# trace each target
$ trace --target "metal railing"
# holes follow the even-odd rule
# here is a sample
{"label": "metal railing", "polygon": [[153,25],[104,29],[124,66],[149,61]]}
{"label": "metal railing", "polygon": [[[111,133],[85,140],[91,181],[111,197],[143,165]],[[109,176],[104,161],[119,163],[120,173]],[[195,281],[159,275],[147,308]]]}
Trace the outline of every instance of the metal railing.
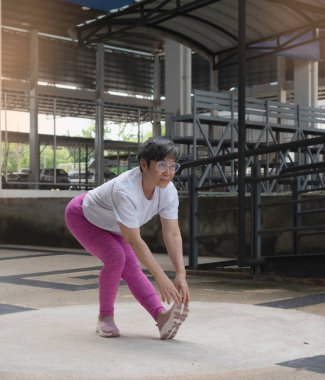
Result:
{"label": "metal railing", "polygon": [[[170,136],[174,141],[186,146],[192,160],[212,158],[205,166],[201,165],[198,181],[201,187],[203,183],[220,181],[224,183],[225,192],[237,192],[236,180],[238,172],[238,160],[230,159],[213,160],[213,157],[237,155],[238,149],[238,99],[232,92],[222,93],[195,91],[192,101],[192,114],[175,116]],[[325,110],[320,108],[302,107],[298,105],[248,98],[247,97],[245,109],[246,131],[246,150],[270,147],[285,143],[289,143],[286,150],[261,152],[261,159],[264,173],[278,175],[285,169],[298,163],[300,165],[312,163],[318,163],[325,149],[323,140],[313,147],[295,145],[294,143],[312,138],[320,137],[325,134]],[[275,181],[268,181],[263,184],[263,192],[267,193],[276,192],[286,187]],[[187,138],[179,135],[179,123],[186,124],[189,130]],[[250,172],[254,159],[252,155],[245,162],[245,172]],[[318,180],[322,180],[321,175]]]}
{"label": "metal railing", "polygon": [[[258,273],[264,264],[265,254],[263,254],[263,237],[282,233],[289,233],[291,237],[290,248],[284,256],[297,256],[308,253],[312,261],[311,252],[303,252],[301,248],[301,239],[305,236],[320,235],[325,232],[325,222],[312,219],[307,224],[303,224],[303,216],[320,214],[325,211],[325,207],[302,208],[303,204],[307,204],[306,198],[302,199],[304,194],[311,194],[321,190],[325,190],[323,175],[325,171],[325,162],[312,163],[284,168],[280,172],[275,174],[272,172],[266,173],[262,168],[260,157],[266,154],[283,153],[290,149],[313,149],[319,145],[325,143],[325,135],[305,140],[286,143],[246,150],[244,160],[253,162],[251,172],[245,178],[246,189],[249,194],[249,210],[245,210],[250,214],[251,221],[250,242],[249,247],[241,247],[243,251],[239,250],[238,255],[247,266],[251,266]],[[196,269],[200,267],[198,260],[199,256],[198,247],[198,242],[200,238],[199,227],[199,196],[205,191],[216,191],[221,187],[227,186],[226,182],[203,187],[199,183],[199,178],[196,174],[196,168],[215,163],[230,162],[238,159],[237,152],[224,155],[189,161],[182,164],[182,170],[186,169],[190,171],[188,178],[189,221],[189,268]],[[265,207],[284,207],[285,204],[291,211],[291,215],[286,215],[287,227],[267,228],[263,223],[262,213]],[[287,181],[289,190],[285,195],[286,199],[280,202],[276,200],[264,205],[262,194],[266,182]],[[210,267],[218,268],[235,265],[235,259],[224,262],[209,263]],[[325,245],[316,253],[325,255]],[[238,225],[238,236],[241,232],[242,226]],[[325,197],[317,195],[318,202]],[[308,202],[316,202],[314,198]],[[236,179],[233,184],[236,185]]]}

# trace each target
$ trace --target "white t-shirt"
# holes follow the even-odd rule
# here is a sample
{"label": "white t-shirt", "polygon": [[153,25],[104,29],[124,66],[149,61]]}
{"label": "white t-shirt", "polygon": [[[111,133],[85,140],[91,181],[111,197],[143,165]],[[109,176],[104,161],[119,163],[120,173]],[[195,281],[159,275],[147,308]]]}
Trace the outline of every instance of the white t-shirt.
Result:
{"label": "white t-shirt", "polygon": [[171,181],[166,188],[162,188],[156,187],[152,199],[148,200],[143,193],[142,184],[142,174],[139,167],[137,167],[119,175],[119,176],[88,192],[83,202],[83,211],[87,220],[99,227],[121,235],[121,232],[118,223],[119,222],[130,228],[139,228],[147,222],[154,216],[158,214],[165,219],[178,219],[178,209],[179,203],[177,191],[173,183]]}

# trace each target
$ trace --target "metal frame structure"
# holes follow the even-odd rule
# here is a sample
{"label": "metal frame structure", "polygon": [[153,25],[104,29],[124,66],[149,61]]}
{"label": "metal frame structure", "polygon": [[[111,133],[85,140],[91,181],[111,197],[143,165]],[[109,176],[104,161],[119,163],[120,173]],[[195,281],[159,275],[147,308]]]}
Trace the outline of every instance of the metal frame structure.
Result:
{"label": "metal frame structure", "polygon": [[[182,170],[189,169],[188,184],[189,208],[190,212],[189,233],[190,256],[189,265],[191,269],[198,269],[199,213],[198,197],[207,192],[224,191],[238,193],[238,221],[242,212],[244,221],[238,224],[239,265],[244,266],[250,263],[254,266],[253,261],[247,261],[245,217],[247,210],[246,194],[251,193],[253,199],[251,212],[255,221],[260,220],[260,199],[262,193],[270,193],[282,190],[291,191],[291,177],[295,175],[299,178],[299,192],[307,192],[316,187],[325,188],[323,155],[325,151],[325,110],[320,108],[302,107],[298,105],[247,98],[245,101],[244,118],[244,150],[240,147],[239,100],[233,93],[215,93],[196,90],[193,97],[192,114],[173,117],[175,131],[177,122],[192,124],[192,136],[185,138],[171,133],[170,138],[179,143],[187,146],[191,161],[182,163]],[[260,224],[256,222],[252,231],[252,245],[254,255],[261,245]],[[244,167],[242,174],[244,188],[239,190],[240,176],[238,172],[240,159]],[[236,260],[212,264],[218,266],[234,265]],[[240,148],[244,154],[242,159],[239,154]],[[254,170],[258,163],[260,170]],[[244,196],[244,201],[240,198],[240,194]],[[246,140],[246,133],[251,137]],[[197,168],[201,168],[200,174]]]}
{"label": "metal frame structure", "polygon": [[[251,254],[248,260],[257,274],[273,271],[282,274],[289,274],[299,276],[308,274],[314,276],[323,277],[325,273],[324,268],[325,258],[324,247],[319,242],[325,231],[324,215],[324,196],[322,192],[325,188],[323,183],[313,181],[308,188],[302,189],[301,185],[309,174],[320,173],[324,176],[325,168],[324,162],[300,166],[286,169],[276,177],[289,179],[290,185],[290,190],[286,196],[281,199],[269,199],[266,203],[262,196],[260,166],[256,159],[252,175],[251,210]],[[275,228],[266,227],[263,223],[263,214],[265,209],[285,208],[288,212],[288,217],[285,225],[280,221]],[[286,233],[288,246],[284,251],[271,254],[265,252],[265,237],[276,237]],[[308,241],[303,244],[303,240],[312,236],[319,236],[317,248]],[[301,142],[305,148],[314,146],[310,139]]]}
{"label": "metal frame structure", "polygon": [[[246,98],[245,105],[245,150],[271,147],[279,144],[288,143],[288,149],[283,152],[277,152],[272,155],[266,154],[260,158],[265,176],[278,175],[285,169],[297,164],[301,165],[318,163],[322,158],[325,148],[324,144],[320,144],[315,148],[302,149],[291,143],[325,135],[325,110],[321,108],[303,107],[298,105],[250,98]],[[179,143],[187,146],[187,150],[190,154],[190,159],[197,160],[204,158],[222,156],[229,154],[238,154],[239,148],[238,96],[231,92],[218,93],[203,91],[194,91],[192,114],[173,117],[174,127],[171,132],[170,138]],[[198,186],[203,187],[210,183],[222,183],[227,192],[238,192],[238,161],[231,159],[227,162],[217,162],[206,164],[198,178]],[[192,125],[192,137],[175,136],[174,132],[178,123],[188,123]],[[261,185],[263,193],[270,193],[278,191],[282,184],[275,180],[262,181]],[[245,175],[249,174],[254,161],[252,157],[244,161],[244,169]],[[314,180],[324,183],[321,174],[316,172]],[[307,178],[302,185],[302,190],[308,186]]]}
{"label": "metal frame structure", "polygon": [[[325,142],[325,131],[320,136],[303,139],[297,141],[252,148],[245,151],[245,163],[251,162],[252,171],[249,176],[245,176],[245,184],[249,184],[249,191],[245,192],[246,204],[242,207],[239,201],[236,209],[222,211],[225,212],[237,212],[237,217],[241,206],[245,217],[249,213],[251,217],[250,248],[246,244],[247,234],[244,234],[244,244],[238,252],[238,259],[232,259],[206,264],[199,264],[198,244],[200,239],[215,238],[217,233],[210,235],[201,235],[199,229],[199,197],[203,196],[208,191],[226,187],[227,183],[214,184],[208,188],[199,186],[199,178],[193,168],[204,167],[238,160],[238,152],[189,161],[182,164],[182,170],[191,169],[188,179],[189,219],[189,269],[218,269],[234,265],[245,266],[251,266],[256,273],[267,272],[276,266],[275,271],[279,271],[279,262],[285,262],[290,264],[292,268],[283,269],[282,273],[300,271],[300,276],[303,270],[295,268],[295,262],[299,266],[308,264],[310,271],[324,276],[324,270],[319,268],[320,262],[324,268],[325,256],[324,252],[301,252],[299,241],[303,236],[325,234],[325,222],[321,223],[316,219],[304,225],[302,219],[304,215],[313,215],[324,212],[324,207],[302,208],[303,203],[321,201],[325,198],[318,192],[325,189],[324,182],[325,162],[317,162],[283,168],[280,172],[266,173],[261,169],[261,156],[279,153],[284,156],[290,150],[295,153],[299,151],[306,156],[311,151],[318,151],[319,147],[323,147]],[[292,250],[281,255],[262,255],[262,243],[263,235],[280,233],[287,232],[292,234],[293,239]],[[289,214],[287,219],[291,220],[290,226],[272,229],[264,228],[262,220],[262,207],[271,207],[282,206],[286,204],[291,205],[292,212],[291,219]],[[283,201],[276,200],[264,205],[262,193],[265,188],[265,182],[280,181],[286,179],[288,184],[286,194],[287,200]],[[301,195],[316,193],[317,198],[307,199],[302,199]],[[240,237],[241,224],[238,224],[238,242]],[[234,180],[234,185],[238,185],[238,180]],[[239,259],[242,253],[242,261]],[[315,181],[313,176],[317,176]]]}
{"label": "metal frame structure", "polygon": [[[57,134],[57,124],[59,118],[69,117],[73,118],[77,117],[92,120],[95,125],[96,108],[97,102],[81,100],[77,101],[65,98],[48,97],[39,95],[38,102],[42,110],[51,121],[53,134],[43,134],[37,133],[38,145],[38,154],[41,155],[41,146],[53,146],[53,169],[57,169],[56,156],[56,151],[58,147],[72,147],[79,150],[79,161],[81,148],[85,152],[86,158],[84,163],[79,162],[79,167],[81,163],[87,168],[89,155],[94,151],[96,146],[95,139],[69,136],[62,136]],[[28,145],[30,141],[30,132],[16,132],[9,130],[7,112],[14,110],[19,112],[30,113],[30,108],[31,97],[25,94],[15,93],[3,93],[3,105],[4,121],[3,128],[0,132],[0,140],[4,146],[5,158],[1,164],[1,169],[7,168],[7,154],[10,143],[24,144]],[[102,136],[103,151],[115,154],[118,159],[124,156],[128,157],[134,155],[138,149],[139,140],[141,137],[140,132],[141,124],[153,118],[149,110],[126,107],[116,105],[116,112],[129,114],[131,122],[136,120],[135,126],[138,142],[131,142],[107,140],[107,136]],[[12,179],[9,185],[13,188],[16,186],[37,186],[39,183],[39,175],[34,178],[29,178],[15,183]],[[110,111],[107,109],[114,109],[114,105],[104,102],[104,107],[109,111],[102,114],[105,121],[110,121]],[[4,183],[8,185],[6,177],[8,172],[4,169]],[[54,174],[53,185],[57,182]],[[26,126],[23,125],[21,129],[26,131]],[[82,109],[88,112],[79,112]],[[28,170],[33,170],[31,165]]]}

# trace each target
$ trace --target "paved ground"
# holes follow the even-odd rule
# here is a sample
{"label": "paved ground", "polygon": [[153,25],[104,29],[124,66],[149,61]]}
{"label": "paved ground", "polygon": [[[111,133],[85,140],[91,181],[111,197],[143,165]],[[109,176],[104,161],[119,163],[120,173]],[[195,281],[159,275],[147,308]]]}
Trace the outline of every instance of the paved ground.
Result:
{"label": "paved ground", "polygon": [[[188,275],[192,298],[190,315],[174,341],[163,342],[158,339],[158,332],[152,320],[134,300],[125,284],[121,284],[117,302],[116,319],[122,333],[121,339],[101,339],[94,333],[97,311],[97,277],[100,266],[98,261],[82,251],[74,250],[32,249],[7,249],[0,246],[0,380],[19,380],[98,379],[120,380],[125,379],[168,380],[227,379],[231,380],[280,379],[325,379],[325,286],[309,281],[291,281],[247,278],[243,276],[199,275]],[[167,271],[172,270],[165,255],[156,256]]]}

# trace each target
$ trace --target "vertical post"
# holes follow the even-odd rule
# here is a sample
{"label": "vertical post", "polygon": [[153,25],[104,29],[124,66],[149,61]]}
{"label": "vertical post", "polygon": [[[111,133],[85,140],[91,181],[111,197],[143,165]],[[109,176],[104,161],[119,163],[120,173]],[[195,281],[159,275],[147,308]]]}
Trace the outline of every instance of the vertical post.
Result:
{"label": "vertical post", "polygon": [[[86,187],[87,189],[88,181],[88,145],[86,145],[85,150],[85,165],[86,181]],[[96,178],[95,179],[96,181]]]}
{"label": "vertical post", "polygon": [[31,66],[30,89],[30,132],[29,136],[30,156],[31,182],[34,182],[34,185],[31,185],[32,188],[38,188],[38,185],[35,184],[39,182],[40,156],[39,136],[38,131],[38,86],[39,64],[39,43],[38,34],[36,30],[31,32],[31,43],[30,47],[31,53]]}
{"label": "vertical post", "polygon": [[[78,171],[79,181],[79,185],[81,182],[81,149],[79,146],[78,151]],[[87,187],[87,185],[88,181],[88,174],[86,169],[86,177],[85,182]],[[87,188],[86,186],[86,190]]]}
{"label": "vertical post", "polygon": [[[301,126],[302,128],[303,123],[301,120],[301,113],[300,106],[298,103],[296,106],[296,116],[297,120],[296,121],[297,131],[296,140],[298,141],[303,138],[302,137]],[[303,153],[302,149],[300,146],[297,151],[297,153],[295,153],[295,162],[298,166],[302,165],[306,163],[304,159],[305,157],[306,159],[306,153]],[[298,176],[297,179],[297,186],[300,187],[300,184],[303,184],[302,177]]]}
{"label": "vertical post", "polygon": [[244,267],[245,263],[245,188],[245,147],[246,137],[245,114],[245,82],[246,66],[245,62],[246,58],[246,35],[245,31],[246,27],[246,19],[245,15],[246,11],[246,0],[238,0],[238,32],[239,36],[238,57],[238,79],[239,77],[238,86],[238,208],[239,206],[238,215],[238,245],[239,265]]}
{"label": "vertical post", "polygon": [[[181,113],[186,114],[191,114],[191,108],[192,100],[191,102],[192,80],[192,51],[187,47],[181,44],[181,81],[180,85],[181,93]],[[191,123],[180,123],[183,124],[182,130],[183,128],[183,136],[191,136]]]}
{"label": "vertical post", "polygon": [[178,123],[173,131],[173,123],[172,116],[179,114],[188,114],[191,110],[191,62],[192,58],[190,49],[172,40],[166,39],[165,44],[165,94],[166,98],[165,103],[166,125],[166,137],[177,136],[190,136],[189,126],[183,123]]}
{"label": "vertical post", "polygon": [[2,1],[0,0],[0,192],[2,188],[2,139],[2,112]]}
{"label": "vertical post", "polygon": [[53,180],[55,184],[57,182],[56,167],[56,153],[57,145],[56,126],[56,99],[54,99],[53,110],[53,126],[54,130],[53,143],[53,171],[54,175]]}
{"label": "vertical post", "polygon": [[[192,159],[195,160],[197,159],[197,114],[196,110],[197,106],[197,95],[196,91],[194,91],[193,104],[193,146],[193,150]],[[194,166],[192,169],[191,167],[191,172],[195,173],[196,172],[196,168]]]}
{"label": "vertical post", "polygon": [[104,107],[103,103],[104,81],[104,44],[98,44],[96,54],[96,122],[95,145],[95,185],[101,185],[104,181]]}
{"label": "vertical post", "polygon": [[[196,175],[192,173],[192,174],[188,176],[189,182],[189,197],[188,195],[189,203],[189,234],[188,238],[189,250],[189,269],[198,269],[198,243],[197,239],[198,231],[198,206],[197,183],[197,179]],[[193,167],[191,170],[193,171]]]}
{"label": "vertical post", "polygon": [[[270,120],[269,111],[269,100],[266,100],[265,102],[266,118],[266,137],[265,135],[266,141],[266,146],[269,146],[270,139],[269,138],[270,130],[269,125]],[[270,153],[266,153],[265,156],[264,175],[264,176],[268,176],[269,175],[270,167]],[[267,180],[266,187],[267,191],[270,192],[270,188],[271,188],[270,184],[270,180]]]}
{"label": "vertical post", "polygon": [[120,174],[120,154],[118,149],[117,152],[117,174]]}
{"label": "vertical post", "polygon": [[[234,153],[235,149],[234,138],[234,106],[235,108],[234,99],[234,95],[232,92],[230,95],[230,100],[231,120],[231,153]],[[236,169],[235,160],[232,160],[231,163],[231,181],[234,182],[236,178]],[[233,190],[235,187],[236,186],[233,186]]]}
{"label": "vertical post", "polygon": [[260,274],[260,270],[261,248],[261,236],[260,232],[261,228],[261,187],[259,182],[260,166],[258,162],[258,156],[255,156],[255,161],[253,167],[253,177],[251,197],[251,218],[252,222],[251,227],[251,237],[252,257],[255,262],[255,274]]}
{"label": "vertical post", "polygon": [[[278,99],[279,103],[285,103],[287,102],[286,98],[287,94],[285,89],[286,79],[286,59],[287,58],[278,56],[277,59],[277,80],[279,88]],[[276,172],[278,175],[278,163],[281,162],[281,156],[280,152],[276,152],[275,154]],[[281,132],[277,129],[275,133],[276,137],[276,140],[277,144],[281,144]],[[277,117],[277,124],[280,125],[284,122],[286,121],[282,121],[281,117]],[[281,115],[282,113],[282,105],[278,107],[279,111],[278,114]],[[278,191],[279,185],[278,181],[276,181],[276,191]]]}
{"label": "vertical post", "polygon": [[8,169],[8,163],[9,151],[8,137],[8,133],[7,110],[7,94],[5,94],[4,99],[4,174],[7,181]]}
{"label": "vertical post", "polygon": [[299,229],[300,224],[301,206],[299,192],[299,177],[295,177],[292,183],[292,187],[293,209],[293,247],[294,253],[295,255],[300,253],[300,241],[298,227]]}
{"label": "vertical post", "polygon": [[153,136],[161,136],[161,75],[160,60],[159,55],[157,52],[154,57],[154,68],[153,77],[154,75],[153,82],[154,80],[153,87],[153,105],[154,103],[153,110]]}
{"label": "vertical post", "polygon": [[137,117],[138,121],[138,144],[140,144],[141,140],[141,111],[142,110],[138,109]]}

